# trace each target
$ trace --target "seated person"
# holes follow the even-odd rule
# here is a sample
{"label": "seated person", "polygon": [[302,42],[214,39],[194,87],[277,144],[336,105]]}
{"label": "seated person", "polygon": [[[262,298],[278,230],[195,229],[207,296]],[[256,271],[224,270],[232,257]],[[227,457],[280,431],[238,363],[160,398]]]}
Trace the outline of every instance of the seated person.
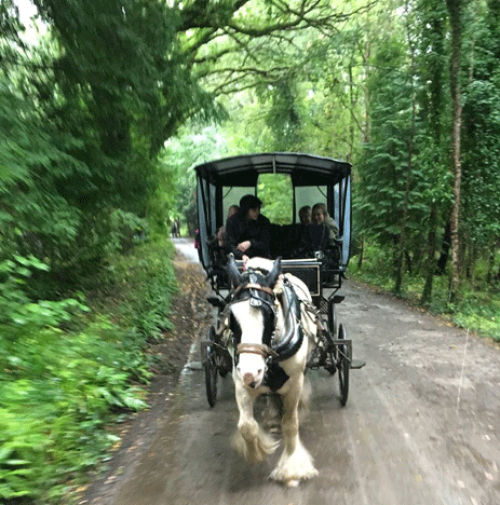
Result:
{"label": "seated person", "polygon": [[334,220],[328,216],[326,205],[320,203],[313,206],[312,211],[312,223],[301,227],[296,256],[299,258],[307,258],[314,257],[316,251],[320,250],[324,251],[330,247],[334,246],[338,228]]}
{"label": "seated person", "polygon": [[311,223],[312,211],[311,206],[307,205],[302,207],[301,207],[298,213],[300,222],[300,224],[305,225],[307,225]]}
{"label": "seated person", "polygon": [[326,205],[322,203],[318,203],[313,206],[312,211],[312,217],[313,223],[318,224],[326,224],[328,231],[328,245],[332,246],[335,245],[335,240],[338,233],[339,229],[333,218],[329,217]]}
{"label": "seated person", "polygon": [[[217,244],[220,247],[225,247],[226,243],[226,228],[225,226],[221,226],[218,231],[216,236]],[[240,207],[237,205],[231,205],[228,210],[226,221],[240,210]]]}
{"label": "seated person", "polygon": [[312,223],[303,228],[298,239],[298,244],[295,256],[297,258],[315,258],[315,252],[320,250],[325,251],[328,247],[328,229],[325,223]]}
{"label": "seated person", "polygon": [[242,259],[244,255],[250,258],[255,256],[270,257],[270,229],[271,227],[269,219],[260,214],[261,200],[253,195],[246,195],[240,199],[240,210],[229,219],[226,224],[226,246],[228,251],[233,253],[236,259]]}
{"label": "seated person", "polygon": [[289,251],[288,257],[293,258],[300,258],[310,256],[305,251],[310,249],[310,241],[308,237],[308,227],[311,223],[311,212],[312,214],[311,206],[305,205],[300,208],[298,212],[299,219],[299,223],[290,226],[288,230],[286,244],[285,248]]}

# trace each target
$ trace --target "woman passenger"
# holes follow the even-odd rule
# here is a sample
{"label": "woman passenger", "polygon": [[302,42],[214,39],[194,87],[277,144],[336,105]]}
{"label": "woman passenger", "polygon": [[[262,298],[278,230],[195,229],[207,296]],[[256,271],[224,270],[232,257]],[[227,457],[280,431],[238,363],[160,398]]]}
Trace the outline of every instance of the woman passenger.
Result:
{"label": "woman passenger", "polygon": [[324,223],[328,229],[328,245],[335,245],[335,239],[339,231],[339,229],[333,218],[329,217],[326,205],[322,203],[318,203],[313,206],[312,211],[312,219],[314,224],[320,224]]}
{"label": "woman passenger", "polygon": [[311,223],[311,219],[312,213],[311,206],[307,205],[302,207],[301,207],[298,213],[300,222],[300,224],[306,225]]}

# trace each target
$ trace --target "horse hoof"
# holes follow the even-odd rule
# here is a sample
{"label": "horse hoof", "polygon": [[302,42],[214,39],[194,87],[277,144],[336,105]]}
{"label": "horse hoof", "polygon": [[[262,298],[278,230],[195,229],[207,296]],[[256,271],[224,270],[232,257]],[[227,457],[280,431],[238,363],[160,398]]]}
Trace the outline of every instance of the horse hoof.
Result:
{"label": "horse hoof", "polygon": [[285,486],[288,487],[298,487],[300,482],[299,480],[293,479],[285,482]]}

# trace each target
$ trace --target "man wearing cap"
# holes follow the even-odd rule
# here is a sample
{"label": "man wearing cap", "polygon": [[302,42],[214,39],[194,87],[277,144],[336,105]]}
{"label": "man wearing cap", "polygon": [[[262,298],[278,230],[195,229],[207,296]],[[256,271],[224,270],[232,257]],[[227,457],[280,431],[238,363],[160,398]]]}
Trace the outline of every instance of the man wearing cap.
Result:
{"label": "man wearing cap", "polygon": [[234,215],[228,219],[226,226],[226,245],[229,251],[233,253],[236,259],[242,259],[244,255],[250,257],[258,256],[263,257],[270,257],[270,223],[269,219],[260,214],[261,201],[258,197],[249,194],[241,198],[240,203],[240,210]]}

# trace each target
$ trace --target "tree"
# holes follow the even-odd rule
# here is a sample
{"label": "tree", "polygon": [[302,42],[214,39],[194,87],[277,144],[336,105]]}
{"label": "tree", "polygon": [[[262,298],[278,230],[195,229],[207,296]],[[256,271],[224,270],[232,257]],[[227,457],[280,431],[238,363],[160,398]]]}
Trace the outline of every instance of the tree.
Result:
{"label": "tree", "polygon": [[460,205],[462,172],[461,161],[461,134],[462,112],[461,97],[460,74],[462,31],[461,27],[463,2],[459,0],[445,0],[449,14],[451,37],[450,72],[450,88],[452,105],[451,140],[451,165],[454,176],[453,191],[453,204],[450,221],[451,229],[452,268],[450,293],[452,301],[457,297],[460,283],[460,238],[459,234],[460,218]]}
{"label": "tree", "polygon": [[493,281],[494,277],[493,271],[495,254],[500,246],[500,206],[497,196],[500,189],[500,175],[498,138],[500,138],[500,73],[498,69],[500,54],[497,41],[499,36],[500,8],[497,2],[473,2],[465,13],[466,23],[464,50],[464,65],[467,69],[467,79],[463,93],[463,168],[462,228],[468,251],[470,270],[474,267],[472,262],[476,254],[487,257],[488,263],[488,283]]}
{"label": "tree", "polygon": [[363,202],[361,208],[365,230],[369,235],[374,236],[381,245],[388,246],[392,251],[395,290],[399,292],[402,288],[402,278],[403,258],[407,258],[408,267],[410,245],[421,232],[420,223],[426,208],[425,203],[416,195],[421,195],[424,190],[422,172],[413,166],[413,154],[418,148],[414,146],[416,122],[415,111],[415,94],[412,74],[406,60],[407,54],[399,39],[394,34],[392,38],[379,47],[373,62],[375,68],[370,76],[368,84],[370,91],[370,143],[365,145],[365,153],[360,165],[361,179],[360,190],[363,194]]}
{"label": "tree", "polygon": [[[422,92],[419,98],[422,131],[420,135],[422,143],[419,163],[424,167],[430,183],[427,188],[426,200],[429,201],[429,211],[427,220],[427,253],[425,282],[421,298],[422,303],[427,304],[432,300],[433,281],[436,270],[437,230],[445,215],[447,225],[449,221],[447,179],[449,170],[447,159],[448,147],[445,142],[444,128],[447,122],[447,111],[448,96],[445,89],[446,79],[445,70],[446,49],[445,45],[447,12],[443,2],[432,0],[421,0],[418,4],[417,12],[418,28],[421,34],[419,46],[418,71],[422,85]],[[441,273],[443,273],[448,254],[442,254],[440,260],[443,264]],[[447,245],[445,232],[443,242]]]}

